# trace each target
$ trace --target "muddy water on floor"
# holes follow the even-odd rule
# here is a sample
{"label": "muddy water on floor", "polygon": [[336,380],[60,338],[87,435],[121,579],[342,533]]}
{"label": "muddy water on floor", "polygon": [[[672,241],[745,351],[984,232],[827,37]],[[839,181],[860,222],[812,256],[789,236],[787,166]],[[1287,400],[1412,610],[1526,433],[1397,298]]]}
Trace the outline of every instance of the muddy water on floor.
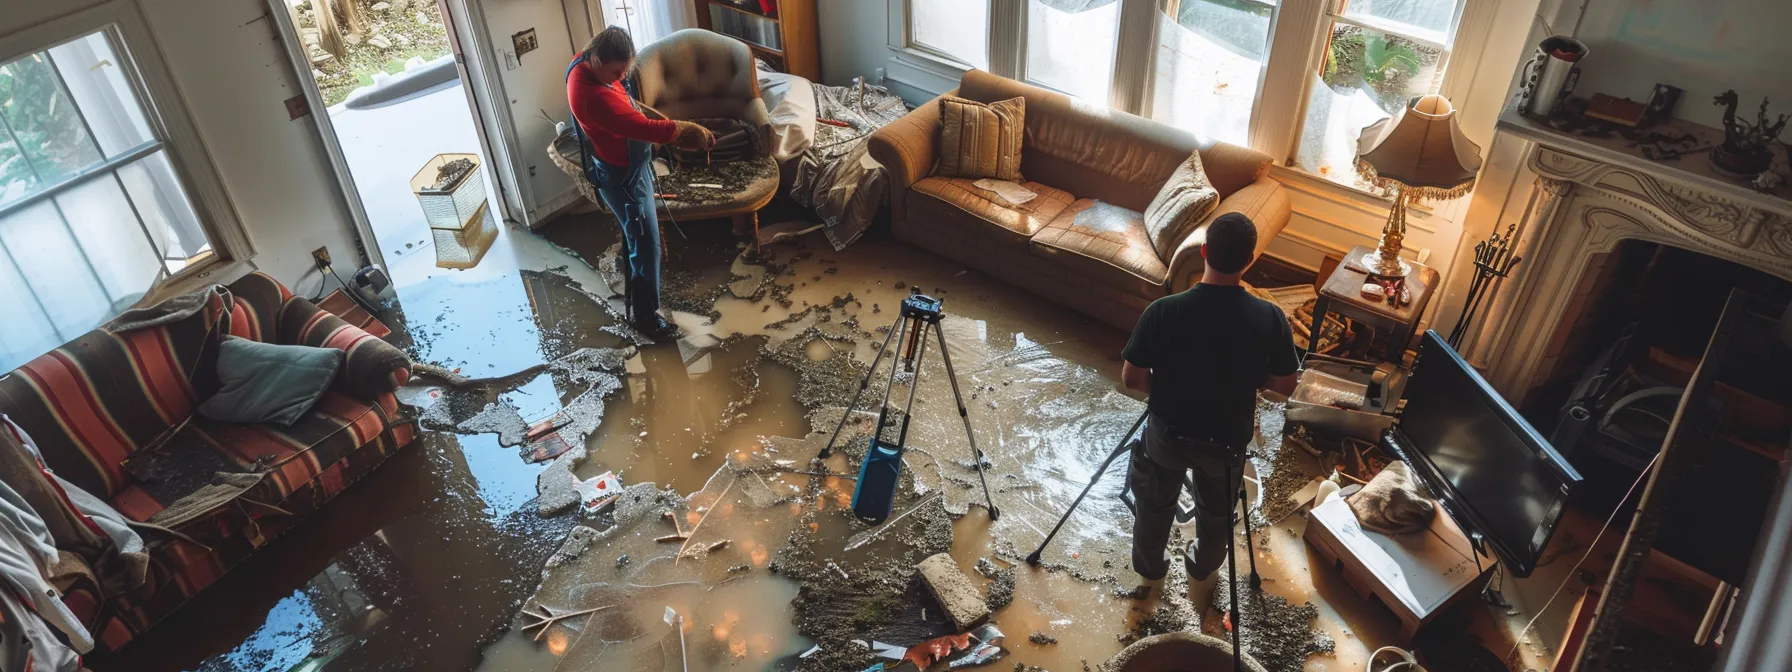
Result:
{"label": "muddy water on floor", "polygon": [[[867,528],[849,517],[851,478],[745,471],[765,488],[740,486],[741,470],[783,459],[804,470],[834,423],[812,421],[800,398],[822,407],[844,405],[913,283],[946,300],[945,333],[978,444],[987,452],[989,493],[1004,515],[992,524],[936,342],[922,361],[907,467],[919,490],[941,493],[956,537],[948,548],[972,577],[981,558],[1016,572],[1016,600],[996,615],[1014,660],[1064,671],[1103,661],[1162,604],[1117,596],[1139,585],[1125,555],[1130,517],[1118,501],[1125,461],[1117,462],[1044,555],[1051,572],[1021,562],[1088,481],[1143,406],[1112,389],[1123,334],[973,272],[888,240],[869,239],[843,253],[785,245],[773,249],[770,284],[735,263],[733,242],[685,224],[693,240],[669,240],[668,304],[682,309],[683,342],[642,347],[630,363],[576,472],[584,477],[617,470],[626,483],[665,488],[661,506],[683,518],[675,523],[653,515],[617,530],[543,576],[542,566],[575,524],[603,526],[570,513],[542,520],[533,505],[537,472],[489,435],[432,438],[349,491],[306,525],[315,539],[296,534],[257,555],[294,568],[233,572],[231,586],[254,584],[264,599],[186,612],[156,635],[145,665],[103,669],[179,669],[217,651],[207,669],[285,669],[309,658],[321,669],[668,669],[677,633],[659,620],[669,605],[686,625],[684,647],[695,669],[784,669],[809,645],[791,625],[798,585],[769,569],[792,538],[808,534],[817,559],[837,562],[842,580],[879,580],[874,566],[910,547],[895,534],[850,553],[845,539]],[[554,273],[524,271],[400,292],[417,356],[477,377],[507,376],[583,347],[622,347],[602,281],[576,286]],[[343,597],[327,609],[319,595],[351,595],[335,579],[368,548],[395,547],[377,575],[397,587],[389,605]],[[504,399],[526,417],[547,412],[581,392],[543,373],[508,382],[482,400]],[[547,236],[579,254],[565,265],[601,264],[615,241],[601,226],[575,218],[551,228]],[[603,609],[604,617],[523,633],[517,611],[537,604],[552,609]],[[690,547],[729,540],[710,557],[678,558],[685,545],[656,539],[703,525]],[[856,464],[841,454],[821,465],[828,472],[851,474]],[[162,632],[218,631],[180,644]],[[380,478],[413,480],[409,490],[378,486]],[[1027,642],[1034,631],[1057,638],[1056,645]],[[765,505],[764,492],[795,499]],[[937,622],[940,614],[903,616]]]}

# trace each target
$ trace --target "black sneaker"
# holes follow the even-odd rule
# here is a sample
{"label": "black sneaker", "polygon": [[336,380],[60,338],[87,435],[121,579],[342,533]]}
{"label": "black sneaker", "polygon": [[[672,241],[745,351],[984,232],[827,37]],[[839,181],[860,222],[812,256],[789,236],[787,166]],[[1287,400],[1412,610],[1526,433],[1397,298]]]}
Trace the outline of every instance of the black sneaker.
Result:
{"label": "black sneaker", "polygon": [[667,341],[677,339],[683,335],[680,329],[674,324],[654,315],[651,320],[634,326],[637,331],[655,341]]}

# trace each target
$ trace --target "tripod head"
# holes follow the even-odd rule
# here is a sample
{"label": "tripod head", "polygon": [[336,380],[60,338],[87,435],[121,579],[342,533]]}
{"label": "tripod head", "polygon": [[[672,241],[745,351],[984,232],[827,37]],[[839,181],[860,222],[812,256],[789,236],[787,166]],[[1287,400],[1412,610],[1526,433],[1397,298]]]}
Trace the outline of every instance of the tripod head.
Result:
{"label": "tripod head", "polygon": [[929,324],[939,323],[943,318],[943,301],[924,294],[919,286],[911,286],[911,296],[904,299],[901,305],[901,314],[912,319],[916,319]]}

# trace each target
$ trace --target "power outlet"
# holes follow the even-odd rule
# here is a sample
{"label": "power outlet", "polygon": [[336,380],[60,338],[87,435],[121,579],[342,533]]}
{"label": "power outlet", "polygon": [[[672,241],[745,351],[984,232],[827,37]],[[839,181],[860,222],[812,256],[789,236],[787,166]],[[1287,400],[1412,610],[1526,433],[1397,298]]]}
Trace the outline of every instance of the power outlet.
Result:
{"label": "power outlet", "polygon": [[312,252],[312,256],[316,265],[321,268],[331,266],[331,260],[330,255],[326,247],[319,247]]}

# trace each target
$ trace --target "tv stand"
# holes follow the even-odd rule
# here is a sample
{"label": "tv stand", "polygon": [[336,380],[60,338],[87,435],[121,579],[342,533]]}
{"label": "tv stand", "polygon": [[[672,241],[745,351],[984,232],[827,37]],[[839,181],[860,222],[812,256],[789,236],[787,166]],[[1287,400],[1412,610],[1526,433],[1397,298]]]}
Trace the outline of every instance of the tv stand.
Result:
{"label": "tv stand", "polygon": [[1393,537],[1362,528],[1350,507],[1339,497],[1312,509],[1303,537],[1328,563],[1339,570],[1348,585],[1359,595],[1383,605],[1398,618],[1403,641],[1409,643],[1419,628],[1466,596],[1475,594],[1474,585],[1483,584],[1493,569],[1493,559],[1488,556],[1477,557],[1469,539],[1448,515],[1436,515],[1427,530]]}

